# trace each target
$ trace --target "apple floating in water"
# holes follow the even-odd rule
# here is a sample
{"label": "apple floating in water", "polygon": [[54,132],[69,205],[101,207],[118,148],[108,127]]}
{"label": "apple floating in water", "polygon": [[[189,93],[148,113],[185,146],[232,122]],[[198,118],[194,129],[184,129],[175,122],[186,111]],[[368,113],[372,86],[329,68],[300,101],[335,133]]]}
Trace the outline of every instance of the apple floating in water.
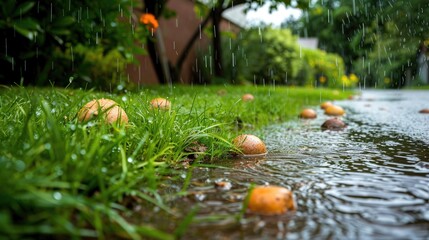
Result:
{"label": "apple floating in water", "polygon": [[246,93],[248,94],[245,94],[242,96],[242,100],[245,102],[249,102],[254,100],[254,96],[252,94]]}
{"label": "apple floating in water", "polygon": [[429,108],[425,108],[421,110],[418,112],[424,114],[429,114]]}
{"label": "apple floating in water", "polygon": [[265,215],[276,215],[283,214],[289,211],[292,211],[296,209],[296,204],[294,200],[293,195],[291,191],[283,187],[277,186],[256,186],[250,193],[249,199],[247,207],[248,210],[253,213]]}
{"label": "apple floating in water", "polygon": [[332,106],[327,107],[325,110],[325,114],[331,116],[341,116],[345,114],[345,112],[343,108],[339,106],[332,105]]}
{"label": "apple floating in water", "polygon": [[124,110],[120,107],[118,105],[114,100],[108,99],[100,98],[102,99],[95,99],[91,101],[86,104],[79,110],[78,115],[78,122],[85,122],[90,120],[101,115],[102,115],[106,123],[111,124],[117,123],[124,124],[128,123],[128,117]]}
{"label": "apple floating in water", "polygon": [[246,155],[250,156],[261,155],[265,155],[267,152],[266,147],[263,141],[256,136],[249,134],[244,134],[237,136],[233,141],[234,146],[241,151],[242,154],[246,156]]}
{"label": "apple floating in water", "polygon": [[321,126],[322,130],[332,130],[336,131],[344,129],[346,126],[346,124],[344,122],[337,118],[333,118],[326,120]]}
{"label": "apple floating in water", "polygon": [[151,100],[150,103],[153,109],[169,110],[171,107],[171,102],[164,98],[155,98]]}
{"label": "apple floating in water", "polygon": [[321,109],[325,109],[330,106],[333,106],[333,103],[329,101],[325,102],[324,102],[320,105]]}
{"label": "apple floating in water", "polygon": [[299,117],[305,119],[313,119],[317,117],[317,112],[312,109],[305,109],[300,113]]}

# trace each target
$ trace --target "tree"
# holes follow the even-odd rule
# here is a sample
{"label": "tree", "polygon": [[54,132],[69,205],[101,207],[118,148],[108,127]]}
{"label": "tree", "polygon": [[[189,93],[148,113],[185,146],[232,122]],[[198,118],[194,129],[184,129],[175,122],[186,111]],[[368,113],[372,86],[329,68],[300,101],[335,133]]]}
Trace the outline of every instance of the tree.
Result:
{"label": "tree", "polygon": [[[133,0],[106,0],[92,1],[88,0],[72,1],[62,1],[58,0],[48,1],[41,1],[31,0],[27,1],[5,0],[0,6],[0,40],[3,47],[0,50],[0,63],[2,70],[0,74],[0,79],[3,84],[21,83],[23,84],[44,85],[54,82],[58,85],[66,85],[75,77],[79,77],[79,73],[75,71],[81,60],[73,52],[74,47],[80,44],[91,48],[102,47],[105,53],[112,49],[118,50],[125,56],[130,56],[138,50],[133,43],[135,39],[141,38],[142,33],[138,31],[131,31],[132,25],[128,20],[132,15]],[[122,14],[123,19],[119,18]]]}
{"label": "tree", "polygon": [[[201,29],[205,28],[210,22],[213,32],[212,43],[214,51],[213,58],[215,72],[215,76],[220,77],[224,76],[222,57],[222,49],[220,27],[220,23],[222,19],[222,13],[226,10],[234,6],[241,4],[246,4],[248,9],[256,9],[262,6],[265,2],[257,0],[195,0],[195,6],[201,10],[203,10],[199,12],[204,13],[199,27],[195,29],[194,33],[188,41],[183,51],[179,53],[179,57],[176,63],[169,63],[171,76],[173,81],[178,81],[184,61],[188,55],[189,52],[199,35]],[[152,63],[153,63],[160,83],[166,83],[166,73],[162,71],[162,67],[159,58],[162,57],[155,45],[153,39],[148,39],[148,49]],[[168,1],[167,0],[159,1],[154,1],[142,0],[144,6],[143,10],[145,12],[154,14],[158,18],[163,15],[163,11],[167,10],[166,5]],[[302,8],[306,8],[308,6],[309,0],[273,0],[269,2],[271,10],[275,10],[281,4]]]}
{"label": "tree", "polygon": [[[286,29],[272,29],[268,28],[264,29],[262,34],[260,29],[248,29],[244,34],[245,36],[236,43],[238,46],[234,47],[236,59],[237,77],[238,81],[252,81],[256,84],[275,84],[303,85],[309,77],[298,77],[304,68],[296,37],[292,35],[290,31]],[[241,49],[237,50],[239,45]]]}
{"label": "tree", "polygon": [[[159,44],[162,44],[162,35],[157,32],[154,37],[153,33],[147,36],[147,47],[150,58],[158,79],[159,83],[164,84],[171,82],[170,71],[167,66],[169,65],[168,61],[165,56],[161,51]],[[155,16],[156,19],[158,19],[162,16],[167,4],[168,0],[152,1],[154,0],[142,0],[143,6],[143,13],[149,13]],[[155,46],[157,42],[158,44],[159,47]]]}
{"label": "tree", "polygon": [[385,85],[393,87],[404,86],[407,72],[415,71],[416,65],[415,54],[420,43],[428,39],[429,34],[426,30],[429,22],[429,4],[418,0],[404,1],[380,1],[376,0],[362,1],[347,0],[343,1],[335,0],[325,0],[323,4],[319,3],[310,5],[310,8],[302,18],[296,21],[289,21],[286,26],[294,25],[294,31],[302,36],[306,33],[310,36],[318,37],[321,48],[331,52],[335,52],[344,57],[348,72],[355,71],[360,73],[362,79],[366,79],[366,85]]}
{"label": "tree", "polygon": [[[247,4],[247,10],[251,9],[255,10],[262,6],[262,5],[266,3],[265,1],[253,0],[216,0],[211,2],[209,6],[211,10],[210,12],[212,20],[213,35],[212,42],[214,53],[213,55],[214,71],[216,77],[224,77],[223,65],[222,56],[222,44],[220,30],[220,22],[222,19],[222,13],[226,10],[237,5],[243,4]],[[268,2],[270,5],[270,11],[276,10],[280,4],[284,4],[286,6],[292,6],[302,8],[306,8],[310,0],[272,0]],[[203,1],[207,3],[207,1]]]}

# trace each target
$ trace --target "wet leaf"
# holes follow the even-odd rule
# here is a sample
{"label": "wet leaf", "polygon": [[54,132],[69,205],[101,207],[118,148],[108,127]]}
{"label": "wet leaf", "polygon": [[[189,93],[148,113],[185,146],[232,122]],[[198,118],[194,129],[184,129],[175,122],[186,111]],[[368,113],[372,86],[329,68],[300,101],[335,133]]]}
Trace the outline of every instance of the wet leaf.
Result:
{"label": "wet leaf", "polygon": [[22,28],[16,25],[14,25],[14,29],[19,33],[30,40],[33,40],[37,34],[37,32],[28,30],[24,28]]}
{"label": "wet leaf", "polygon": [[75,19],[74,18],[69,16],[64,16],[66,17],[57,18],[52,25],[52,26],[57,27],[65,27],[70,25],[74,23],[75,21]]}
{"label": "wet leaf", "polygon": [[29,31],[33,30],[34,31],[42,31],[42,30],[38,22],[30,18],[24,18],[24,19],[14,22],[14,26],[16,26],[22,29],[25,29]]}
{"label": "wet leaf", "polygon": [[35,2],[26,2],[21,4],[14,10],[13,17],[21,16],[23,15],[33,8],[35,4]]}

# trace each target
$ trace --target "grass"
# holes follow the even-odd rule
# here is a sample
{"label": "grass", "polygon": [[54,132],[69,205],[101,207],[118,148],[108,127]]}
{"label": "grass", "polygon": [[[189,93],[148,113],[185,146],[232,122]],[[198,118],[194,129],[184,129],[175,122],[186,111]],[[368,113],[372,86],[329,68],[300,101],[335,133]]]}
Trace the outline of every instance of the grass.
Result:
{"label": "grass", "polygon": [[[350,93],[329,90],[274,87],[196,87],[176,86],[172,88],[164,87],[147,87],[138,92],[115,94],[89,91],[48,88],[3,88],[0,92],[0,183],[0,235],[12,239],[35,238],[132,238],[175,239],[183,234],[192,216],[192,212],[174,233],[162,232],[148,222],[136,224],[128,222],[126,217],[132,210],[126,205],[127,199],[137,199],[156,206],[167,214],[175,215],[158,191],[165,177],[176,178],[175,169],[180,168],[182,161],[198,157],[212,164],[232,150],[231,139],[242,132],[251,133],[270,123],[292,120],[303,107],[315,106],[324,100],[344,98]],[[83,124],[77,121],[76,114],[83,105],[93,99],[102,97],[114,99],[126,112],[130,120],[129,126],[123,127],[106,126],[99,118]],[[151,110],[148,103],[154,97],[167,97],[174,105],[170,111]],[[256,99],[251,102],[240,101],[243,93],[252,93]],[[184,193],[169,193],[178,196]]]}
{"label": "grass", "polygon": [[419,86],[413,86],[405,87],[405,89],[412,90],[429,90],[429,85],[421,85]]}

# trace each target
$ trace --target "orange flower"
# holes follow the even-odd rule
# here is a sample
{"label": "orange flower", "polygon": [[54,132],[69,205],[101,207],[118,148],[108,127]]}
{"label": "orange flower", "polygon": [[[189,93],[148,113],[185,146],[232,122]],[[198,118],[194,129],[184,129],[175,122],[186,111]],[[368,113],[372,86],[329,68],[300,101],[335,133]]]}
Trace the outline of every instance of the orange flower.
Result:
{"label": "orange flower", "polygon": [[151,31],[155,31],[159,26],[159,24],[154,15],[149,13],[146,13],[141,15],[140,20],[141,23],[147,26],[147,28]]}

